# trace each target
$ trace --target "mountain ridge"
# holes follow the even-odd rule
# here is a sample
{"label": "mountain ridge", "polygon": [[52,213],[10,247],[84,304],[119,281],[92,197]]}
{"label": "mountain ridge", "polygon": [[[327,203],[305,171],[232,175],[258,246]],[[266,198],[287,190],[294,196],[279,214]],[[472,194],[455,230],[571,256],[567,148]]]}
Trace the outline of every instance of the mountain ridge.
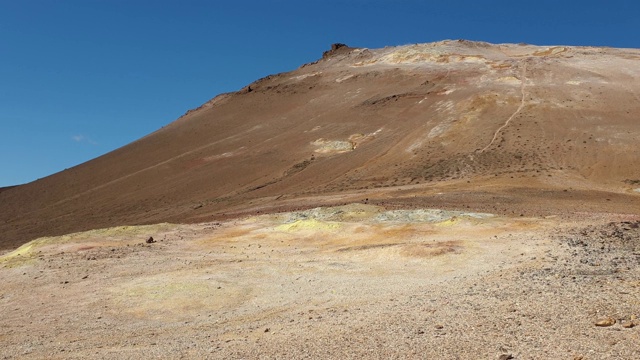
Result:
{"label": "mountain ridge", "polygon": [[[521,204],[504,211],[511,214],[568,211],[580,206],[638,213],[639,205],[633,182],[640,179],[640,169],[633,166],[640,156],[636,145],[640,135],[638,85],[640,50],[590,47],[518,45],[446,40],[441,42],[372,49],[337,46],[318,60],[288,72],[266,76],[235,92],[220,94],[153,133],[98,158],[34,182],[0,192],[0,248],[9,249],[36,237],[120,225],[202,221],[244,214],[342,203],[348,200],[417,206],[426,204],[483,209],[496,206],[490,197],[504,197]],[[542,196],[517,189],[537,190]]]}

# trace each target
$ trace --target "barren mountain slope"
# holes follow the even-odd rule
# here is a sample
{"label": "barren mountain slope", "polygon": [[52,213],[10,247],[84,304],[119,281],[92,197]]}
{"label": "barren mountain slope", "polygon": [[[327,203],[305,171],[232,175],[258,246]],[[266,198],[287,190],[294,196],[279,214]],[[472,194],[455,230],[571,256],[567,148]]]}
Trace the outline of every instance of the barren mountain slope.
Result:
{"label": "barren mountain slope", "polygon": [[463,41],[445,41],[436,43],[377,49],[336,48],[318,61],[291,72],[266,77],[235,93],[219,96],[167,126],[131,144],[89,162],[40,180],[0,191],[0,248],[11,248],[36,237],[127,224],[204,221],[249,213],[360,201],[407,206],[467,207],[499,213],[541,214],[550,209],[640,213],[640,149],[637,145],[640,138],[640,50],[628,49],[500,45]]}

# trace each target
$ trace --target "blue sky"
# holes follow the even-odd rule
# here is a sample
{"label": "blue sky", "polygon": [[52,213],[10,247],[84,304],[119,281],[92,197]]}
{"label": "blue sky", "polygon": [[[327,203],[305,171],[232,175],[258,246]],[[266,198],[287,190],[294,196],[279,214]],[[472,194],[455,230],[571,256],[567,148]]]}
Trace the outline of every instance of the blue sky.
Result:
{"label": "blue sky", "polygon": [[203,1],[69,0],[0,0],[0,186],[26,183],[84,162],[129,143],[175,120],[187,110],[198,106],[221,92],[234,91],[263,76],[290,70],[317,59],[334,42],[370,48],[462,38],[499,43],[528,43],[542,45],[580,45],[640,48],[640,1],[564,1],[558,0],[504,1],[322,0]]}

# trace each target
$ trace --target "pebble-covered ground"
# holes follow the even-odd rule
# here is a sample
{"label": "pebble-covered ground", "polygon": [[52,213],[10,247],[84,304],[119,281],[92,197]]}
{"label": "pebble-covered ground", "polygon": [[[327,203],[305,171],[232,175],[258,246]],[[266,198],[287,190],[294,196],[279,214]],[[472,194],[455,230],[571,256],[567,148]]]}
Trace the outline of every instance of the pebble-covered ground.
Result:
{"label": "pebble-covered ground", "polygon": [[137,358],[295,358],[358,359],[362,358],[543,359],[637,359],[640,325],[640,219],[613,215],[584,215],[582,219],[504,217],[481,214],[431,210],[389,211],[374,206],[350,205],[343,207],[233,220],[221,223],[116,228],[45,239],[0,257],[0,359]]}

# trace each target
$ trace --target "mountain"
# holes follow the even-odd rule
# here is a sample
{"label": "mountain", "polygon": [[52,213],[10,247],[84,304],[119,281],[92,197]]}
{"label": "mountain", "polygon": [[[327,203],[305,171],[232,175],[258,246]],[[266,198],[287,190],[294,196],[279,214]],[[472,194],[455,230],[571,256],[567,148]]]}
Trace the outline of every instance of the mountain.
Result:
{"label": "mountain", "polygon": [[317,61],[290,72],[267,76],[234,93],[221,94],[154,133],[103,156],[29,184],[0,189],[0,249],[12,248],[37,237],[122,225],[168,222],[199,222],[243,215],[358,202],[371,203],[388,207],[436,207],[455,209],[468,208],[512,215],[578,214],[581,210],[640,214],[640,49],[492,44],[460,40],[375,49],[353,48],[337,43]]}

